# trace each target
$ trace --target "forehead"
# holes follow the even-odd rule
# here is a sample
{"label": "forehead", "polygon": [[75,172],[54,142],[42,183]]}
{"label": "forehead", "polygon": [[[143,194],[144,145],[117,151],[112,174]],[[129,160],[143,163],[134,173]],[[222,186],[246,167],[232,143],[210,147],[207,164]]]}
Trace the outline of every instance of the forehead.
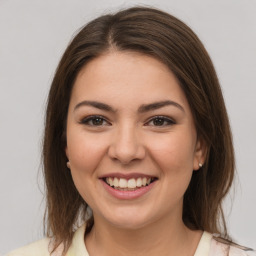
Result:
{"label": "forehead", "polygon": [[181,88],[177,79],[167,66],[155,58],[138,53],[132,52],[124,52],[117,51],[113,52],[109,52],[88,62],[79,73],[74,84],[71,100],[76,102],[84,100],[95,100],[120,105],[127,105],[146,104],[153,101],[174,100],[178,101],[187,107],[188,106],[185,94]]}

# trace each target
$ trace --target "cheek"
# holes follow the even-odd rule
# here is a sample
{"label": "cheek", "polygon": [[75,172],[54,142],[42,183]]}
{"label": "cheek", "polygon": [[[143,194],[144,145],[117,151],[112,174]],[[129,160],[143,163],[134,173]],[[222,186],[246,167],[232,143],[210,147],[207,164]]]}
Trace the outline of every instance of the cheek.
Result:
{"label": "cheek", "polygon": [[71,174],[75,185],[78,191],[85,201],[89,204],[93,202],[92,194],[90,193],[96,185],[93,182],[97,175],[96,171],[99,164],[104,154],[106,146],[99,142],[103,140],[96,139],[96,136],[88,136],[90,135],[85,136],[84,133],[80,133],[78,132],[69,133],[67,137],[68,138],[67,145],[67,153],[69,157],[71,164]]}
{"label": "cheek", "polygon": [[73,168],[78,171],[93,173],[104,154],[107,146],[102,143],[102,140],[98,138],[94,135],[90,136],[79,135],[79,133],[74,133],[69,135],[68,138],[68,146],[67,148],[70,161]]}
{"label": "cheek", "polygon": [[151,140],[151,156],[160,172],[159,172],[162,183],[162,189],[159,195],[159,198],[166,198],[166,205],[167,209],[181,203],[185,192],[186,191],[191,179],[193,171],[194,145],[194,143],[190,136],[183,134],[180,136],[174,136],[174,134],[170,134],[170,136],[168,136],[163,140]]}
{"label": "cheek", "polygon": [[191,136],[191,133],[171,133],[161,138],[155,138],[157,139],[152,138],[149,146],[152,157],[155,161],[161,168],[163,171],[172,170],[172,172],[176,172],[191,171],[193,170],[194,150],[195,145],[195,141],[193,136]]}

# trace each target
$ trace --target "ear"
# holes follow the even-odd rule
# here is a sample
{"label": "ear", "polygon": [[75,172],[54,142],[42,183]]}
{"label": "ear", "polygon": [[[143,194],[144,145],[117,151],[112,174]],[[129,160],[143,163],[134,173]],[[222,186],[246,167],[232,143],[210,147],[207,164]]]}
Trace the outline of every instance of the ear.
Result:
{"label": "ear", "polygon": [[67,146],[66,146],[65,150],[66,156],[68,160],[66,164],[69,170],[71,168],[69,158],[69,154]]}
{"label": "ear", "polygon": [[200,169],[202,166],[199,165],[203,165],[205,162],[207,154],[207,146],[205,141],[200,136],[200,138],[198,137],[195,148],[194,156],[193,169],[194,170],[196,171]]}

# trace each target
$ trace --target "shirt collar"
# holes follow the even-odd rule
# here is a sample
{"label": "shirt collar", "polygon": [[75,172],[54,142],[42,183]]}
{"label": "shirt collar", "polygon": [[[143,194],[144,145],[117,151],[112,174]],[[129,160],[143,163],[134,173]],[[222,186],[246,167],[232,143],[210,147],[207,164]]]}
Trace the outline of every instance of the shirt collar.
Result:
{"label": "shirt collar", "polygon": [[66,256],[89,256],[89,255],[85,246],[84,236],[85,232],[86,224],[84,224],[79,228],[77,229],[73,237],[71,245],[69,248],[67,253]]}

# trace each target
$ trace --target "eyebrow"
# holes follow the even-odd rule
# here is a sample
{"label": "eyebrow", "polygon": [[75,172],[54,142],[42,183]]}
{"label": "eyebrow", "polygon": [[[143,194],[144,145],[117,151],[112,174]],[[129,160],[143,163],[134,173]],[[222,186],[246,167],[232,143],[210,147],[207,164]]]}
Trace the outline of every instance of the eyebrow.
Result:
{"label": "eyebrow", "polygon": [[[138,112],[139,113],[144,113],[150,111],[159,109],[166,106],[174,106],[185,112],[184,108],[179,104],[173,101],[169,100],[165,100],[165,101],[156,102],[148,104],[144,104],[139,107]],[[90,106],[109,112],[115,112],[117,111],[110,106],[110,105],[103,103],[95,101],[82,101],[75,106],[74,111],[80,107],[83,106]]]}
{"label": "eyebrow", "polygon": [[179,104],[175,102],[170,100],[166,100],[166,101],[155,102],[150,104],[144,104],[139,107],[138,112],[141,113],[142,113],[154,110],[167,106],[174,106],[178,108],[184,112],[185,112],[184,108]]}
{"label": "eyebrow", "polygon": [[78,108],[82,106],[91,106],[105,111],[112,112],[116,112],[116,110],[115,110],[110,106],[104,103],[99,102],[95,101],[83,101],[79,103],[75,106],[74,111]]}

